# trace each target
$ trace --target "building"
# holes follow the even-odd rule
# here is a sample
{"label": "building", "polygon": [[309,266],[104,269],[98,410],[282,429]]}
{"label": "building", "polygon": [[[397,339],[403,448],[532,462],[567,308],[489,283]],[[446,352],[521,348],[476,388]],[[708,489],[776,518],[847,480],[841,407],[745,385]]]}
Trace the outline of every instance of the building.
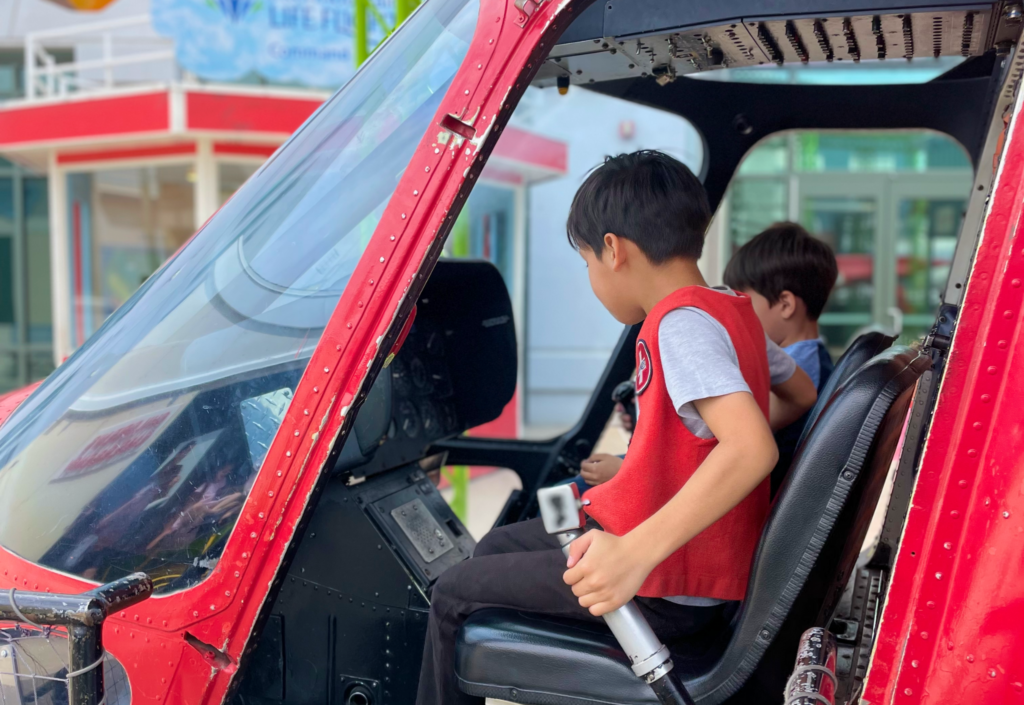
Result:
{"label": "building", "polygon": [[[233,82],[202,80],[179,65],[176,42],[156,33],[148,1],[118,0],[100,13],[82,14],[38,0],[21,0],[1,57],[7,61],[0,70],[0,242],[0,390],[16,388],[44,376],[79,346],[248,179],[332,92],[289,85],[272,85],[260,76],[247,75]],[[526,191],[531,184],[566,173],[567,144],[513,126],[505,131],[448,244],[449,255],[490,259],[503,271],[521,321],[525,298]]]}

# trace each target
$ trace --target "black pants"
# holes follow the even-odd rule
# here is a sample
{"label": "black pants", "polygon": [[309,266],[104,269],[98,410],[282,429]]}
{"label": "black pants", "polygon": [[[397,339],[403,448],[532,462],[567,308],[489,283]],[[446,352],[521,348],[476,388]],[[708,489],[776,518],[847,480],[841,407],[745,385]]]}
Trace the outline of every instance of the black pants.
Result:
{"label": "black pants", "polygon": [[[416,705],[479,705],[484,699],[463,694],[458,688],[454,665],[455,645],[458,632],[467,616],[478,610],[490,607],[500,607],[587,621],[602,621],[580,606],[576,597],[562,579],[566,566],[566,559],[554,538],[545,533],[541,521],[537,519],[493,530],[478,544],[474,556],[444,573],[433,588],[427,634]],[[637,598],[639,607],[658,636],[668,643],[687,637],[707,634],[710,626],[721,621],[726,612],[732,613],[736,603],[715,607],[688,607],[659,599]]]}

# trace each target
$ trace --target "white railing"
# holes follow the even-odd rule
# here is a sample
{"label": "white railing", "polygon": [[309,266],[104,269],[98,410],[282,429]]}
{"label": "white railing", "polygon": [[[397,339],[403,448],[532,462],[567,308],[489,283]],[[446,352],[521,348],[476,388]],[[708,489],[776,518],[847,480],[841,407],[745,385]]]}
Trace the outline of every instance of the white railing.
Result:
{"label": "white railing", "polygon": [[[66,96],[70,93],[88,90],[110,90],[125,81],[116,81],[115,68],[167,62],[177,72],[174,60],[173,42],[169,39],[146,37],[147,50],[155,43],[166,45],[167,49],[124,52],[125,48],[137,50],[139,39],[123,33],[126,29],[151,26],[151,19],[148,14],[114,20],[84,24],[29,33],[25,37],[25,98],[30,101],[42,98]],[[47,47],[67,47],[69,41],[80,46],[98,42],[101,47],[101,58],[59,63],[54,55],[47,51]]]}

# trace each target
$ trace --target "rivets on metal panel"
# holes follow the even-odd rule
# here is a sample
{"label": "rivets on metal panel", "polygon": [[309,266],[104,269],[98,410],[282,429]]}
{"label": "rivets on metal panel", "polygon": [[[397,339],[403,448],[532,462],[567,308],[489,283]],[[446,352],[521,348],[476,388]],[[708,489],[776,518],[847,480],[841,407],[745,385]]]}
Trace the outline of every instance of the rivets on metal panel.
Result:
{"label": "rivets on metal panel", "polygon": [[274,496],[274,492],[273,491],[269,491],[268,493],[268,497],[272,497]]}
{"label": "rivets on metal panel", "polygon": [[363,300],[358,302],[358,307],[362,308],[364,304]]}
{"label": "rivets on metal panel", "polygon": [[983,428],[983,424],[980,422],[975,422],[972,426],[974,430],[979,431]]}
{"label": "rivets on metal panel", "polygon": [[327,367],[324,368],[324,373],[329,373],[329,368]]}
{"label": "rivets on metal panel", "polygon": [[413,193],[414,196],[418,196],[418,190],[414,190]]}
{"label": "rivets on metal panel", "polygon": [[988,404],[991,400],[991,396],[987,394],[982,394],[980,398],[980,401],[985,404]]}
{"label": "rivets on metal panel", "polygon": [[997,347],[1001,349],[1006,349],[1007,345],[1007,341],[1005,340],[999,340],[997,343]]}
{"label": "rivets on metal panel", "polygon": [[395,241],[395,239],[396,239],[394,235],[390,236],[390,238],[391,241]]}
{"label": "rivets on metal panel", "polygon": [[373,285],[374,284],[374,280],[372,279],[370,279],[369,282],[370,285]]}
{"label": "rivets on metal panel", "polygon": [[407,217],[408,216],[404,213],[402,213],[401,216],[402,219],[406,219]]}
{"label": "rivets on metal panel", "polygon": [[908,696],[910,696],[914,693],[913,692],[911,688],[907,688],[904,690],[904,694]]}
{"label": "rivets on metal panel", "polygon": [[936,572],[935,574],[935,578],[938,580],[941,580],[943,576],[944,575],[940,572]]}
{"label": "rivets on metal panel", "polygon": [[1011,281],[1011,285],[1015,288],[1019,288],[1021,285],[1021,280],[1016,278]]}
{"label": "rivets on metal panel", "polygon": [[429,166],[425,167],[425,172],[429,172],[430,170]]}
{"label": "rivets on metal panel", "polygon": [[977,450],[972,448],[973,449],[968,449],[967,454],[969,457],[973,458],[977,456]]}
{"label": "rivets on metal panel", "polygon": [[919,661],[915,659],[916,660],[912,660],[911,663],[912,668],[916,668],[915,669],[919,667]]}
{"label": "rivets on metal panel", "polygon": [[936,605],[934,601],[928,601],[925,606],[929,609],[934,609]]}
{"label": "rivets on metal panel", "polygon": [[975,659],[974,655],[969,653],[966,657],[966,661],[969,663],[973,663]]}
{"label": "rivets on metal panel", "polygon": [[968,484],[966,480],[961,479],[958,483],[959,487],[963,489],[968,487]]}
{"label": "rivets on metal panel", "polygon": [[1010,319],[1013,317],[1013,313],[1011,310],[1007,310],[1003,312],[1003,317],[1006,319]]}
{"label": "rivets on metal panel", "polygon": [[1024,685],[1020,682],[1014,682],[1012,686],[1015,692],[1020,692],[1024,691]]}
{"label": "rivets on metal panel", "polygon": [[989,366],[986,371],[989,375],[994,375],[997,373],[998,369],[996,366]]}
{"label": "rivets on metal panel", "polygon": [[924,631],[920,632],[920,637],[924,640],[928,640],[929,636],[928,632]]}
{"label": "rivets on metal panel", "polygon": [[283,473],[281,471],[277,471],[276,475],[278,476],[276,477],[281,477]]}
{"label": "rivets on metal panel", "polygon": [[380,257],[379,259],[380,263],[384,263],[385,262],[385,258],[384,257]]}
{"label": "rivets on metal panel", "polygon": [[242,556],[240,556],[244,559],[246,559],[250,556],[249,555],[247,552],[243,552]]}
{"label": "rivets on metal panel", "polygon": [[304,413],[305,416],[308,416],[309,414],[309,410],[307,409],[305,409],[303,413]]}
{"label": "rivets on metal panel", "polygon": [[314,387],[313,390],[314,393],[318,393],[318,387]]}
{"label": "rivets on metal panel", "polygon": [[1002,512],[1003,519],[1007,519],[1010,517],[1010,513],[1007,511]]}
{"label": "rivets on metal panel", "polygon": [[300,432],[297,430],[294,431],[294,436],[297,437],[300,435]]}

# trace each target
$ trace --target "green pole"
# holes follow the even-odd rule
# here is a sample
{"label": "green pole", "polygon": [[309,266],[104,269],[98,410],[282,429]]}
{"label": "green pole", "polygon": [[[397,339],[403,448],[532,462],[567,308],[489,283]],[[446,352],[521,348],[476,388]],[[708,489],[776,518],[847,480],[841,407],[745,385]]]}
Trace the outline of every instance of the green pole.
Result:
{"label": "green pole", "polygon": [[356,66],[360,66],[369,56],[368,43],[367,10],[367,3],[372,0],[354,0],[353,4],[354,14],[353,38]]}
{"label": "green pole", "polygon": [[396,27],[402,23],[416,8],[420,4],[420,0],[396,0]]}
{"label": "green pole", "polygon": [[452,499],[449,504],[452,510],[463,523],[467,523],[468,511],[468,495],[470,475],[470,470],[468,466],[450,466],[442,469],[443,474],[449,481],[453,490]]}
{"label": "green pole", "polygon": [[356,66],[360,66],[372,52],[369,46],[368,29],[368,14],[372,13],[384,31],[385,36],[390,35],[419,5],[421,0],[395,0],[396,21],[394,27],[386,27],[381,14],[373,4],[373,0],[353,0],[354,18],[353,34],[354,54]]}

